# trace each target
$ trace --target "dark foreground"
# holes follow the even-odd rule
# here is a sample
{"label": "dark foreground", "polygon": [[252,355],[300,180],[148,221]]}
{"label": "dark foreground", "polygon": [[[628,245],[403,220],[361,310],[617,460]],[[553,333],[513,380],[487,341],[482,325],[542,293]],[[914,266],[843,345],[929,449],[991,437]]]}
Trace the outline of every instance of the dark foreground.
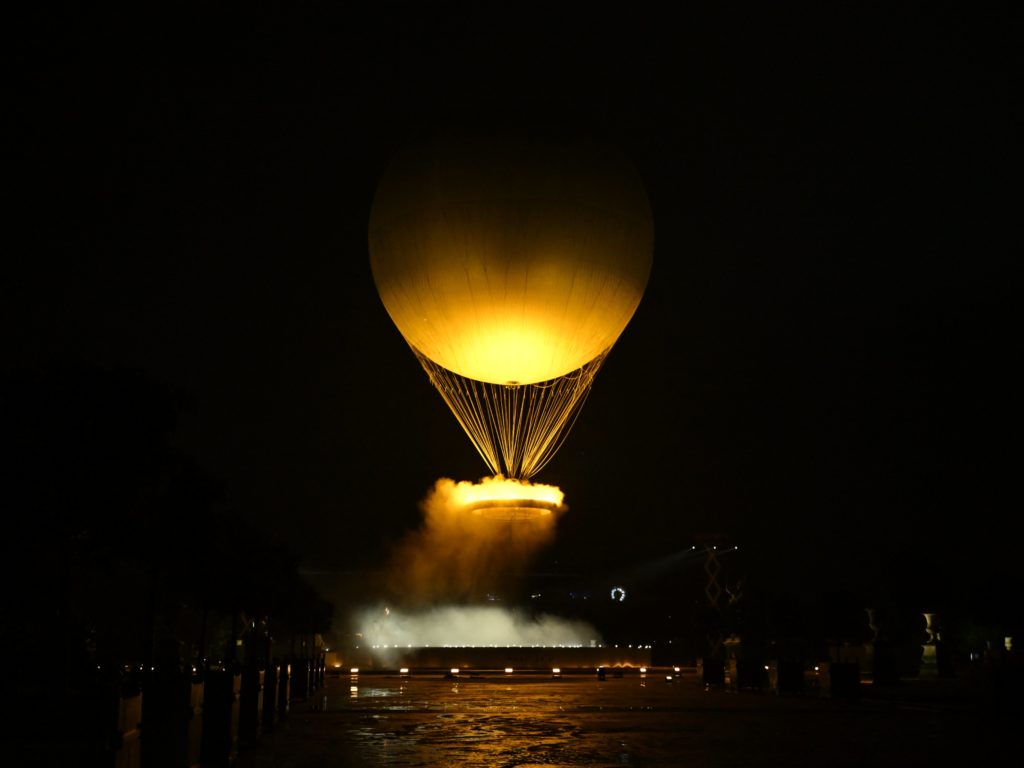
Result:
{"label": "dark foreground", "polygon": [[442,675],[403,677],[379,675],[329,679],[311,700],[293,706],[289,720],[238,756],[237,768],[315,768],[331,766],[445,766],[538,768],[560,766],[745,766],[973,766],[1007,758],[1019,742],[1020,709],[1010,712],[961,680],[913,680],[880,690],[866,685],[858,698],[836,699],[810,694],[782,696],[769,692],[737,692],[722,688],[705,689],[692,674],[667,680],[664,673],[599,680],[591,675],[506,677],[499,675],[446,680]]}

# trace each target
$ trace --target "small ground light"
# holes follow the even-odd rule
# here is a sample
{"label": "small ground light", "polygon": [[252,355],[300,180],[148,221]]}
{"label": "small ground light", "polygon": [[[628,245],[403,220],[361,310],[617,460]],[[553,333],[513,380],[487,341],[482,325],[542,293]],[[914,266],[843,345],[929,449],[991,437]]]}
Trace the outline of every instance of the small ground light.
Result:
{"label": "small ground light", "polygon": [[512,667],[507,667],[503,670],[507,674],[512,674],[513,672],[514,671]]}
{"label": "small ground light", "polygon": [[552,669],[552,677],[560,677],[561,673],[561,669],[559,667],[555,667],[553,668]]}
{"label": "small ground light", "polygon": [[456,667],[454,667],[450,669],[450,673],[453,675],[458,675],[460,671],[460,668]]}

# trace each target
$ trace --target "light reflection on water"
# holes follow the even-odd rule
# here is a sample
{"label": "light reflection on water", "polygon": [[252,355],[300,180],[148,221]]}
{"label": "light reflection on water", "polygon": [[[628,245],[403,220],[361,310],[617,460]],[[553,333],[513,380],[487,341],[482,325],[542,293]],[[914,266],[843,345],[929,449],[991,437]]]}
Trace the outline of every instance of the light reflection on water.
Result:
{"label": "light reflection on water", "polygon": [[[627,676],[604,681],[585,675],[553,679],[504,676],[451,678],[415,676],[394,679],[382,674],[329,680],[307,707],[296,706],[286,723],[257,748],[240,753],[236,768],[375,768],[382,766],[495,768],[592,767],[780,768],[814,764],[837,768],[980,765],[985,751],[997,756],[1017,730],[1004,729],[988,709],[957,698],[923,699],[925,704],[907,704],[899,697],[871,697],[858,704],[815,695],[793,696],[708,689],[693,675],[671,678]],[[898,688],[913,697],[913,687]]]}
{"label": "light reflection on water", "polygon": [[[508,678],[490,679],[446,680],[441,678],[380,678],[351,685],[346,697],[342,687],[328,690],[325,712],[348,715],[335,723],[344,730],[347,766],[459,766],[492,768],[496,766],[653,766],[634,751],[628,726],[621,721],[621,712],[632,715],[657,706],[670,706],[674,697],[670,683],[661,691],[641,680],[609,683],[586,680],[521,679],[511,684]],[[632,697],[643,686],[643,702],[620,700],[628,685]]]}

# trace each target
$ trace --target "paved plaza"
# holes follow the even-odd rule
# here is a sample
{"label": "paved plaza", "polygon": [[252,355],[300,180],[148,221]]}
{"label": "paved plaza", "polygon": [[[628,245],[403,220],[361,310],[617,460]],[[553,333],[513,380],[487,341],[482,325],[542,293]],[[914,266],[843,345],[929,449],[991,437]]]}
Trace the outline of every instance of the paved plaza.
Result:
{"label": "paved plaza", "polygon": [[672,675],[653,670],[642,676],[636,671],[602,680],[585,673],[564,676],[486,674],[452,677],[439,674],[343,676],[329,679],[310,701],[294,704],[288,720],[239,755],[236,768],[292,768],[404,766],[447,766],[529,768],[564,766],[705,767],[750,766],[974,766],[1006,759],[1019,734],[1020,711],[997,701],[983,683],[973,680],[909,680],[882,689],[864,685],[858,696],[840,699],[809,692],[781,696],[770,691],[735,691],[725,687],[705,688],[695,674]]}

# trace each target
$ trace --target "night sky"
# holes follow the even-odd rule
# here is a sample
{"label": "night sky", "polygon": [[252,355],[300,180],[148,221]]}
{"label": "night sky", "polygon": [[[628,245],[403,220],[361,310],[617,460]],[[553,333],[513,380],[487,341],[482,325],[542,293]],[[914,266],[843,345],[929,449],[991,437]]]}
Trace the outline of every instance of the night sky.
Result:
{"label": "night sky", "polygon": [[534,479],[563,488],[569,508],[536,569],[601,575],[690,547],[701,533],[719,533],[739,544],[752,580],[774,589],[890,589],[928,596],[961,585],[1009,596],[1020,582],[1013,525],[1019,513],[1019,334],[1012,329],[1010,262],[1019,207],[1013,124],[1021,109],[1011,97],[1009,24],[975,4],[929,3],[683,6],[670,15],[641,10],[526,13],[514,3],[454,14],[312,3],[276,13],[122,9],[56,13],[49,5],[21,18],[16,36],[15,161],[2,306],[4,372],[72,364],[141,370],[181,393],[186,404],[174,440],[221,478],[237,509],[295,549],[308,569],[372,570],[420,519],[418,503],[438,477],[475,481],[488,472],[386,314],[376,294],[368,263],[367,226],[376,180],[402,143],[441,123],[558,125],[606,136],[632,157],[647,185],[655,224],[654,266],[645,297],[601,372],[562,452]]}

